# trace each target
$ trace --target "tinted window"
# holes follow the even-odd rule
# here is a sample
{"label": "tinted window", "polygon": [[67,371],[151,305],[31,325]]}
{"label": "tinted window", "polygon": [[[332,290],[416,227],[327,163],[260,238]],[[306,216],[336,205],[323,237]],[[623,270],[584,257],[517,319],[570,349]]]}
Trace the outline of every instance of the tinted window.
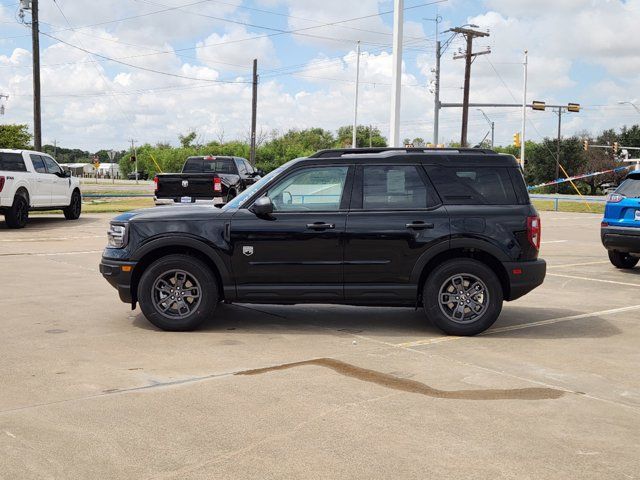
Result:
{"label": "tinted window", "polygon": [[50,157],[46,156],[42,156],[41,158],[42,158],[45,164],[48,173],[53,174],[57,174],[62,172],[62,171],[58,164]]}
{"label": "tinted window", "polygon": [[202,162],[203,162],[202,158],[188,158],[185,163],[183,167],[183,173],[202,173]]}
{"label": "tinted window", "polygon": [[345,165],[325,167],[307,168],[292,174],[271,188],[267,194],[272,200],[275,210],[283,212],[292,211],[339,211],[348,169]]}
{"label": "tinted window", "polygon": [[618,188],[615,192],[623,195],[627,197],[640,197],[640,177],[633,178],[627,178]]}
{"label": "tinted window", "polygon": [[493,167],[438,167],[429,167],[429,175],[445,204],[457,205],[472,204],[504,205],[517,203],[515,192],[507,168]]}
{"label": "tinted window", "polygon": [[252,174],[255,171],[252,165],[246,160],[242,159],[242,161],[244,164],[248,174]]}
{"label": "tinted window", "polygon": [[203,159],[203,173],[209,173],[216,172],[214,173],[232,174],[237,173],[232,160],[227,158],[218,158],[214,159]]}
{"label": "tinted window", "polygon": [[33,164],[33,166],[36,172],[41,173],[47,173],[47,172],[44,161],[42,157],[38,155],[30,154],[30,158]]}
{"label": "tinted window", "polygon": [[241,159],[236,159],[237,169],[238,167],[239,174],[245,176],[247,175],[247,171],[246,166],[243,160]]}
{"label": "tinted window", "polygon": [[426,209],[428,204],[427,195],[427,189],[415,166],[363,166],[363,208],[368,210],[391,209]]}
{"label": "tinted window", "polygon": [[0,153],[0,171],[5,171],[22,172],[26,171],[26,166],[23,159],[22,155],[17,153]]}

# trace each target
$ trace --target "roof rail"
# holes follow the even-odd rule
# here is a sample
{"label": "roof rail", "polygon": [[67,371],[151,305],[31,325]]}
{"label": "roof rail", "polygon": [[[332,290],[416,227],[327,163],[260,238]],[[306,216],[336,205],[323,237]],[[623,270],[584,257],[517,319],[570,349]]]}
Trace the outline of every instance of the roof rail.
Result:
{"label": "roof rail", "polygon": [[485,155],[497,153],[491,149],[468,148],[447,148],[425,147],[413,147],[409,148],[399,147],[372,147],[368,148],[348,148],[330,149],[320,150],[307,158],[319,158],[340,157],[344,155],[365,154],[379,154],[385,152],[396,152],[400,154],[434,153],[438,152],[447,153],[464,153]]}

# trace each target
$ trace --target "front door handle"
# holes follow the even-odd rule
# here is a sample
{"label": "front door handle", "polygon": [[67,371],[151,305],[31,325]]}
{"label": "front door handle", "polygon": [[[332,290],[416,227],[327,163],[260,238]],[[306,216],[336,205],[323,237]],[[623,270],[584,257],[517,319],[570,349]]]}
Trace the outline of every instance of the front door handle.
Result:
{"label": "front door handle", "polygon": [[331,224],[322,222],[316,222],[315,223],[311,223],[306,225],[307,229],[317,230],[335,229],[335,224]]}
{"label": "front door handle", "polygon": [[432,229],[436,226],[432,223],[427,223],[420,221],[414,221],[416,222],[408,223],[406,224],[406,228],[409,229],[417,230],[428,229]]}

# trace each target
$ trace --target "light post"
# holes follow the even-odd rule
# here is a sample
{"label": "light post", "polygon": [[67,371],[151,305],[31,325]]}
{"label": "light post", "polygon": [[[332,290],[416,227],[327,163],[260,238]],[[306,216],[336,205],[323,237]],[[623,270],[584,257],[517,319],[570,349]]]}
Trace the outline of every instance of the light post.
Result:
{"label": "light post", "polygon": [[490,119],[482,109],[478,108],[479,109],[475,109],[480,112],[487,121],[489,123],[491,130],[491,148],[495,147],[494,146],[494,139],[495,123],[492,121]]}
{"label": "light post", "polygon": [[618,104],[626,104],[631,105],[639,114],[640,112],[640,107],[637,105],[632,101],[619,101]]}

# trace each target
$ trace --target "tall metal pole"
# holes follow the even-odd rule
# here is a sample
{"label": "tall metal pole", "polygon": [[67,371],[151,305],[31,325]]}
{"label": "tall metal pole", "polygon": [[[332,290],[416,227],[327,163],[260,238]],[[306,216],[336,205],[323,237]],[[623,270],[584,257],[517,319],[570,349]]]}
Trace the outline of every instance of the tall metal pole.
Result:
{"label": "tall metal pole", "polygon": [[394,0],[394,18],[393,41],[392,89],[390,116],[390,146],[395,147],[400,147],[400,136],[399,132],[400,120],[401,92],[402,54],[403,26],[404,0]]}
{"label": "tall metal pole", "polygon": [[257,59],[253,59],[253,64],[252,92],[252,106],[251,127],[250,150],[250,163],[255,166],[256,156],[256,133],[257,111],[257,98],[258,84],[257,63]]}
{"label": "tall metal pole", "polygon": [[38,0],[32,0],[31,4],[32,24],[32,51],[33,73],[33,103],[34,125],[34,147],[36,151],[41,151],[42,147],[41,114],[41,92],[40,69],[39,34]]}
{"label": "tall metal pole", "polygon": [[[560,176],[560,168],[561,134],[562,108],[558,108],[557,112],[558,114],[558,122],[557,145],[556,169],[555,176],[557,180]],[[557,183],[555,186],[555,193],[557,194],[559,190],[559,186]]]}
{"label": "tall metal pole", "polygon": [[436,147],[439,142],[439,123],[440,101],[440,74],[441,52],[441,43],[438,39],[436,42],[436,56],[435,77],[434,100],[434,124],[433,143]]}
{"label": "tall metal pole", "polygon": [[352,148],[357,148],[357,124],[358,106],[359,84],[360,62],[360,40],[357,43],[356,57],[357,55],[356,64],[356,78],[355,89],[354,112],[354,116],[352,136]]}
{"label": "tall metal pole", "polygon": [[526,49],[524,52],[524,57],[523,68],[524,72],[523,89],[522,112],[521,140],[520,155],[521,165],[524,172],[525,162],[526,122],[527,90],[527,82],[528,56],[528,52]]}
{"label": "tall metal pole", "polygon": [[494,138],[495,128],[495,122],[492,121],[491,124],[491,148],[495,147],[494,146],[494,142],[495,136]]}
{"label": "tall metal pole", "polygon": [[465,62],[464,87],[462,120],[461,133],[461,147],[467,147],[468,116],[470,85],[470,74],[472,59],[472,53],[473,35],[466,35],[466,39],[467,43],[466,47]]}

